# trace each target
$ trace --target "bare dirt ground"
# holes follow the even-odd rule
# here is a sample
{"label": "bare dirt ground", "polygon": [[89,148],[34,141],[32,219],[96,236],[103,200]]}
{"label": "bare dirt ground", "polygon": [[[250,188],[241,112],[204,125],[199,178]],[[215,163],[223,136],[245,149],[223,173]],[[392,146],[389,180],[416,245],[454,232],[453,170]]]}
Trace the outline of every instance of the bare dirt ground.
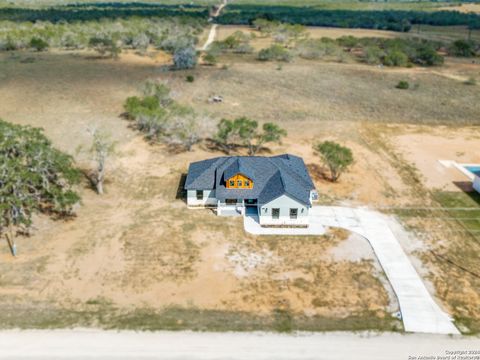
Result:
{"label": "bare dirt ground", "polygon": [[472,12],[475,13],[480,13],[480,4],[473,3],[470,3],[466,4],[461,4],[457,6],[449,6],[441,8],[439,8],[439,10],[456,11],[468,13]]}
{"label": "bare dirt ground", "polygon": [[[364,240],[339,231],[317,238],[257,238],[244,234],[241,219],[218,218],[206,210],[189,211],[177,194],[180,179],[189,162],[219,155],[200,143],[192,152],[170,155],[162,145],[150,146],[120,118],[123,100],[136,93],[147,78],[168,82],[177,101],[192,104],[199,113],[207,113],[213,122],[224,117],[248,116],[263,121],[276,121],[290,133],[282,144],[273,146],[263,154],[291,152],[304,157],[324,202],[381,207],[423,204],[425,200],[418,196],[418,186],[409,180],[411,162],[427,178],[434,174],[430,158],[466,158],[476,140],[477,128],[463,126],[478,122],[479,91],[475,86],[467,86],[453,76],[465,77],[478,74],[478,65],[447,61],[446,68],[390,70],[357,64],[297,61],[278,70],[275,63],[258,63],[248,57],[223,56],[218,67],[202,67],[186,72],[168,72],[168,57],[159,53],[144,58],[127,52],[119,61],[95,59],[90,53],[53,53],[37,54],[20,52],[13,54],[0,54],[0,117],[8,121],[42,127],[57,147],[76,156],[83,167],[88,163],[74,152],[79,145],[88,146],[87,127],[94,125],[107,128],[118,143],[118,153],[111,163],[106,196],[98,197],[86,185],[81,190],[82,204],[77,208],[77,218],[64,222],[38,217],[31,237],[18,238],[19,258],[12,259],[6,246],[0,246],[0,297],[7,310],[2,322],[6,326],[19,323],[18,317],[26,311],[32,314],[24,326],[41,325],[39,310],[54,308],[77,314],[100,309],[128,311],[151,309],[158,311],[172,306],[195,310],[224,311],[263,315],[280,310],[298,316],[346,319],[352,316],[382,319],[395,309],[395,301],[372,254],[365,249]],[[337,185],[328,182],[311,144],[324,139],[334,139],[352,147],[357,161]],[[463,305],[463,315],[477,317],[478,297],[471,296]],[[408,91],[397,90],[394,85],[403,78],[419,85]],[[225,103],[209,105],[207,98],[214,94],[224,95]],[[450,311],[456,309],[442,291],[439,298]],[[465,278],[469,294],[478,290],[477,284]],[[435,271],[437,279],[445,279],[449,274],[446,268]],[[196,75],[194,84],[184,81],[187,74]],[[437,187],[429,178],[424,186]],[[98,324],[110,324],[107,315]],[[176,319],[173,325],[181,326],[183,320]],[[413,147],[418,147],[418,157],[414,156]]]}

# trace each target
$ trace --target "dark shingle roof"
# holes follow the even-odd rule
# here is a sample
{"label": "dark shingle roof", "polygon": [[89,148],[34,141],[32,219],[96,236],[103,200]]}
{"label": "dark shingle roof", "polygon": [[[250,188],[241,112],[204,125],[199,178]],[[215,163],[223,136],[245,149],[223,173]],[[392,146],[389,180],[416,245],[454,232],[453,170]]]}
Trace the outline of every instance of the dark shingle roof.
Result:
{"label": "dark shingle roof", "polygon": [[[259,203],[267,203],[285,194],[305,204],[310,205],[310,191],[315,188],[303,160],[299,157],[288,154],[273,157],[245,156],[220,157],[197,162],[190,164],[185,186],[186,190],[216,190],[216,196],[220,201],[228,198],[247,199],[257,199]],[[254,181],[254,189],[226,189],[225,180],[240,172]]]}

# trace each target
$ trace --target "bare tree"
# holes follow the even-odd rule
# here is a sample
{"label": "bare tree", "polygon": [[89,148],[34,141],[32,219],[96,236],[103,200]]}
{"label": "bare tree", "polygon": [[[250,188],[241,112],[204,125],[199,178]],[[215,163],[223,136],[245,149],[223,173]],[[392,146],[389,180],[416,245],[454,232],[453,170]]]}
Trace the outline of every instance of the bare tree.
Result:
{"label": "bare tree", "polygon": [[90,150],[90,152],[96,164],[96,168],[90,178],[91,182],[95,186],[97,193],[101,195],[104,193],[103,188],[105,178],[106,168],[107,159],[115,152],[115,143],[111,139],[110,135],[106,133],[95,128],[88,131],[92,134],[92,144]]}

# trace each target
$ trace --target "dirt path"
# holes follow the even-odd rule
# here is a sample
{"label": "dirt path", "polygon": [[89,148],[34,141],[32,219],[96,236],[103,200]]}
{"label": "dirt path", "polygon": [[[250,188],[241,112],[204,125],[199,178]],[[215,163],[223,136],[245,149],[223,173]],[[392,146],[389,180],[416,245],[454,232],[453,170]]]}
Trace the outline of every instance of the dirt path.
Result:
{"label": "dirt path", "polygon": [[[206,51],[209,46],[214,42],[216,36],[218,24],[213,24],[211,28],[207,39],[203,46],[202,45],[201,51]],[[227,4],[229,0],[223,0],[223,1],[219,6],[216,11],[209,20],[209,21],[213,21],[214,18],[218,17],[223,9]]]}

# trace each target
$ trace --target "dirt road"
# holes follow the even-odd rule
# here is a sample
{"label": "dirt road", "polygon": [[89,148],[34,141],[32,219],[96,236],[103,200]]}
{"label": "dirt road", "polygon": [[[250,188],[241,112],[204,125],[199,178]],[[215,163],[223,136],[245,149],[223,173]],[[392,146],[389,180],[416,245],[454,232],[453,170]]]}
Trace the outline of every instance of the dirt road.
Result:
{"label": "dirt road", "polygon": [[[217,24],[213,24],[211,28],[207,39],[203,46],[202,45],[201,51],[206,51],[208,47],[212,44],[215,39],[218,25]],[[223,0],[223,1],[219,6],[216,11],[209,20],[209,21],[213,21],[214,18],[219,16],[224,7],[228,4],[228,0]]]}
{"label": "dirt road", "polygon": [[0,359],[83,359],[87,358],[104,359],[187,359],[191,360],[202,359],[253,359],[257,360],[270,359],[280,360],[311,359],[333,360],[354,358],[358,360],[364,359],[373,360],[397,359],[406,360],[411,356],[445,356],[447,351],[464,350],[479,350],[479,337],[440,336],[415,334],[403,335],[396,333],[375,334],[371,333],[304,333],[293,335],[262,333],[203,333],[181,332],[123,332],[92,330],[74,330],[40,331],[29,331],[10,331],[0,332]]}

